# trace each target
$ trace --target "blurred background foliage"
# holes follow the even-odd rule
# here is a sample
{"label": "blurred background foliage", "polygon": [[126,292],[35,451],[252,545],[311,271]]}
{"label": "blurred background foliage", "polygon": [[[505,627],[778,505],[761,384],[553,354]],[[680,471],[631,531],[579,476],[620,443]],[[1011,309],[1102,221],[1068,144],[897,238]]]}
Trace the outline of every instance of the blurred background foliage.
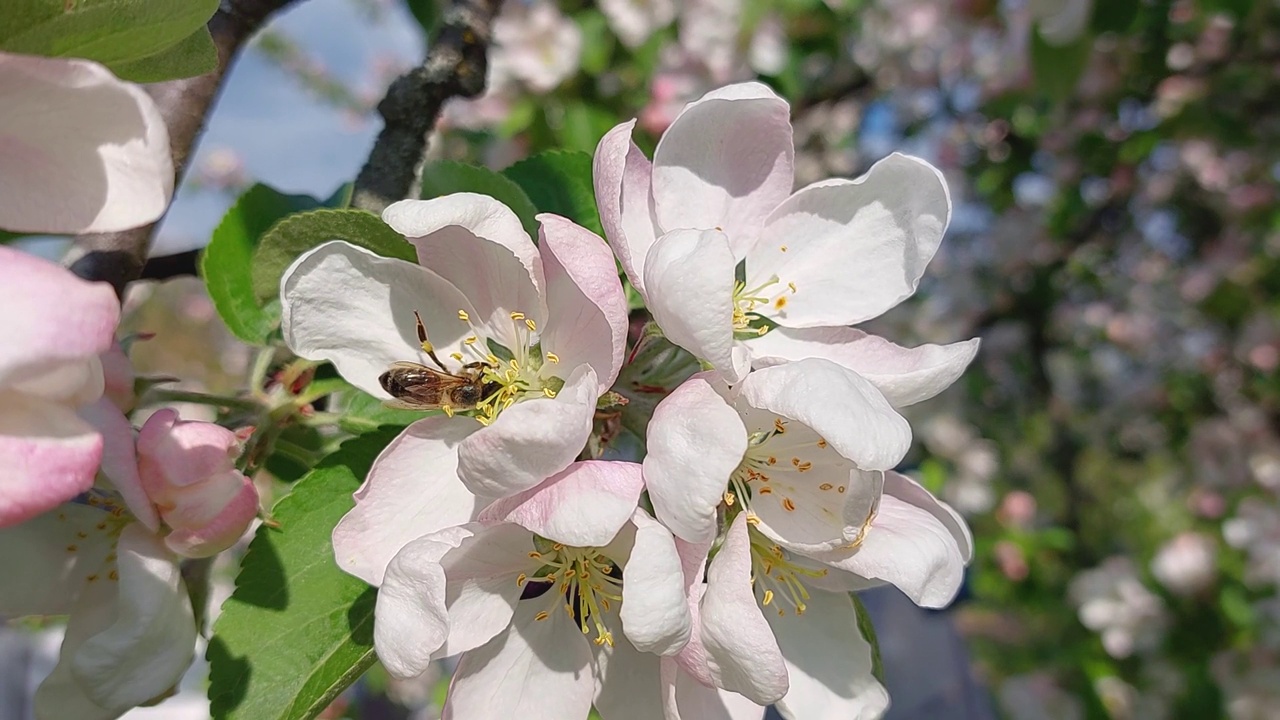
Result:
{"label": "blurred background foliage", "polygon": [[[982,337],[983,347],[971,371],[944,396],[909,410],[918,441],[911,459],[914,474],[968,516],[979,545],[966,592],[950,613],[974,652],[974,672],[1008,718],[1280,718],[1280,203],[1280,1],[1256,0],[603,0],[598,3],[508,0],[497,24],[486,95],[450,104],[429,147],[431,159],[481,162],[497,170],[545,149],[590,150],[616,122],[638,117],[636,139],[648,153],[684,103],[728,82],[758,78],[788,97],[794,112],[798,183],[858,174],[895,149],[923,156],[945,171],[955,205],[951,230],[916,296],[869,328],[905,345]],[[356,119],[368,119],[396,63],[378,64],[376,81],[351,81],[328,71],[299,37],[268,30],[253,47],[318,100]],[[156,330],[153,302],[217,323],[193,283],[184,290],[140,287],[132,301],[142,309],[133,326]],[[188,182],[206,192],[236,194],[252,181],[233,153],[210,153]],[[384,678],[364,685],[346,703],[396,703],[426,717],[441,689],[402,687]],[[440,17],[435,0],[350,0],[371,18],[422,24],[425,38]],[[159,350],[141,349],[139,371],[193,375]],[[227,350],[219,373],[243,373],[248,353]],[[217,390],[229,383],[217,373],[206,383]]]}

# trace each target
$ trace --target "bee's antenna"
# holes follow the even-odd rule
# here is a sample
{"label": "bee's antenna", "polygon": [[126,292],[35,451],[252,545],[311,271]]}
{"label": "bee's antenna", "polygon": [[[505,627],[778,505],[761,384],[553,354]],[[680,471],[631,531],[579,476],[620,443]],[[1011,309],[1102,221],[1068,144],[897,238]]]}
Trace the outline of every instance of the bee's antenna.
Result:
{"label": "bee's antenna", "polygon": [[418,312],[414,310],[417,332],[420,343],[422,349],[441,370],[447,373],[448,371],[436,355],[434,351],[434,347],[429,340],[425,326]]}

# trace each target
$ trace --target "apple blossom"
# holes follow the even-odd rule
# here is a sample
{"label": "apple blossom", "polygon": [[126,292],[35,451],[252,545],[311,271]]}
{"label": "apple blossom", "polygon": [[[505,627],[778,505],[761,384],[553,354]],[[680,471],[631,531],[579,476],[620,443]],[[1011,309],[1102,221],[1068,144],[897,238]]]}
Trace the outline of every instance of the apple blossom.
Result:
{"label": "apple blossom", "polygon": [[182,557],[202,557],[227,547],[243,533],[254,514],[242,512],[246,501],[256,510],[257,496],[245,477],[213,457],[227,458],[231,448],[223,442],[228,431],[201,423],[177,423],[174,412],[161,410],[145,425],[136,450],[131,426],[119,411],[103,401],[85,412],[106,439],[98,482],[86,492],[44,514],[0,532],[0,570],[8,580],[0,590],[0,615],[70,615],[58,665],[35,693],[36,720],[112,720],[134,707],[165,695],[182,676],[193,656],[197,630],[179,564]]}
{"label": "apple blossom", "polygon": [[1168,541],[1158,550],[1151,563],[1152,573],[1161,584],[1177,595],[1192,595],[1202,592],[1213,585],[1217,575],[1217,547],[1213,539],[1205,534],[1193,532],[1183,532]]}
{"label": "apple blossom", "polygon": [[36,516],[89,489],[102,459],[103,437],[78,411],[95,403],[103,403],[104,375],[99,355],[110,348],[119,318],[118,300],[108,284],[83,281],[59,265],[0,246],[0,336],[5,339],[0,345],[0,528]]}
{"label": "apple blossom", "polygon": [[896,407],[930,398],[952,383],[976,354],[977,340],[907,349],[847,326],[876,317],[912,294],[940,242],[950,216],[950,198],[940,172],[922,160],[894,153],[856,180],[826,180],[792,192],[794,151],[787,103],[762,84],[752,82],[723,87],[688,105],[661,137],[651,163],[629,138],[635,121],[618,125],[600,141],[594,163],[594,183],[605,233],[629,278],[668,337],[716,369],[729,383],[741,380],[757,359],[825,357],[853,369],[875,384]]}
{"label": "apple blossom", "polygon": [[604,718],[662,718],[659,655],[676,653],[690,637],[691,625],[679,556],[671,533],[636,506],[644,486],[639,464],[588,460],[575,464],[531,490],[497,501],[480,514],[479,521],[426,535],[406,544],[389,564],[376,604],[374,637],[380,659],[395,677],[420,675],[432,660],[461,653],[442,717],[503,720],[515,716],[559,720],[585,719],[593,704]]}
{"label": "apple blossom", "polygon": [[76,233],[117,231],[153,222],[165,211],[173,191],[174,175],[167,129],[153,101],[140,87],[121,81],[100,64],[85,60],[0,53],[0,228],[21,232]]}
{"label": "apple blossom", "polygon": [[592,429],[597,400],[611,385],[621,367],[627,327],[627,305],[608,246],[594,234],[558,216],[541,214],[541,241],[536,247],[513,212],[488,196],[462,193],[425,201],[403,201],[389,206],[382,217],[416,246],[420,264],[380,257],[344,242],[329,242],[300,257],[284,275],[281,290],[284,340],[301,357],[330,360],[347,381],[377,397],[392,401],[380,378],[395,362],[435,363],[418,340],[417,317],[430,339],[425,345],[455,373],[471,362],[483,368],[484,395],[471,407],[443,407],[448,417],[429,417],[414,423],[382,453],[356,497],[357,505],[334,530],[339,566],[376,585],[394,553],[414,537],[473,519],[477,496],[492,498],[526,490],[566,467],[579,455]]}
{"label": "apple blossom", "polygon": [[[731,389],[709,372],[693,376],[656,407],[648,431],[645,481],[656,516],[679,538],[697,622],[690,644],[677,657],[680,672],[668,667],[667,676],[678,696],[682,671],[702,685],[732,691],[761,706],[777,702],[788,718],[875,717],[888,699],[869,674],[871,652],[858,631],[853,605],[843,593],[885,583],[894,584],[918,604],[939,608],[955,597],[972,550],[972,538],[960,517],[907,477],[886,471],[900,461],[910,444],[910,428],[869,381],[831,361],[811,358],[755,370]],[[702,563],[727,520],[731,518],[727,535],[707,570],[705,586],[700,588]],[[691,704],[720,701],[690,685]],[[820,668],[842,668],[832,675]]]}
{"label": "apple blossom", "polygon": [[581,31],[575,22],[562,14],[553,2],[546,0],[505,4],[493,25],[494,51],[495,60],[513,77],[521,81],[536,93],[545,93],[554,89],[578,69],[583,42]]}
{"label": "apple blossom", "polygon": [[602,0],[599,5],[612,30],[627,47],[635,48],[644,43],[655,31],[668,25],[675,19],[677,6],[674,0]]}
{"label": "apple blossom", "polygon": [[1100,634],[1104,650],[1114,658],[1127,658],[1136,651],[1149,650],[1158,644],[1168,617],[1162,601],[1143,584],[1131,560],[1123,556],[1113,556],[1098,566],[1080,573],[1072,579],[1069,588],[1070,599],[1078,608],[1079,619],[1084,626]]}

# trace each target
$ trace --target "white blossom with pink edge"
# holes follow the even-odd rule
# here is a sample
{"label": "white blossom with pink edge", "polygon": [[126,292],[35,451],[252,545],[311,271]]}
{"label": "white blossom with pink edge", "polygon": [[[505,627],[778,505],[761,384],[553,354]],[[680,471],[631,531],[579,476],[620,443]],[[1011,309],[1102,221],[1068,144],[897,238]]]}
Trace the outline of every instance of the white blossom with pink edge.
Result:
{"label": "white blossom with pink edge", "polygon": [[376,605],[374,637],[378,655],[393,676],[419,676],[432,660],[461,653],[442,717],[472,720],[585,720],[593,704],[604,720],[663,720],[659,656],[677,653],[690,638],[692,625],[679,556],[671,533],[636,505],[644,487],[639,464],[588,460],[575,464],[531,490],[496,502],[480,514],[479,521],[423,536],[404,546],[389,565]]}
{"label": "white blossom with pink edge", "polygon": [[[953,383],[976,354],[978,341],[905,348],[847,326],[874,318],[913,294],[948,225],[952,205],[941,172],[922,160],[897,153],[877,163],[861,178],[826,180],[792,192],[794,151],[788,104],[763,84],[751,82],[723,87],[688,105],[661,137],[651,163],[630,138],[634,120],[615,127],[600,141],[594,161],[594,183],[605,233],[628,276],[669,339],[710,364],[729,382],[739,382],[756,362],[821,356],[853,369],[876,385],[896,407],[930,398]],[[743,281],[734,280],[739,264],[746,268]]]}
{"label": "white blossom with pink edge", "polygon": [[[969,531],[957,514],[908,478],[890,471],[910,447],[910,428],[870,382],[834,362],[814,358],[756,370],[731,389],[710,372],[693,376],[657,406],[649,426],[644,479],[657,517],[679,538],[696,624],[690,644],[665,669],[668,704],[684,717],[760,718],[765,705],[776,703],[787,718],[878,717],[888,700],[870,674],[870,649],[858,630],[854,608],[845,593],[887,583],[895,585],[920,606],[946,606],[958,591],[973,546]],[[702,584],[702,566],[714,541],[723,540]],[[718,688],[742,695],[753,707],[706,688]],[[726,533],[723,521],[734,517]]]}
{"label": "white blossom with pink edge", "polygon": [[11,525],[45,512],[91,488],[103,454],[103,436],[79,412],[95,403],[104,404],[104,371],[99,356],[111,347],[119,318],[119,302],[108,284],[83,281],[60,266],[10,248],[0,247],[0,346],[0,527]]}
{"label": "white blossom with pink edge", "polygon": [[197,629],[179,565],[182,558],[207,556],[232,545],[246,529],[254,514],[242,511],[247,501],[256,510],[258,497],[242,474],[211,461],[214,455],[229,456],[223,429],[200,423],[176,423],[172,411],[162,411],[144,427],[145,441],[135,448],[132,428],[117,408],[95,404],[87,413],[106,440],[98,482],[87,492],[27,522],[0,531],[0,571],[8,580],[0,589],[0,615],[70,615],[58,663],[36,692],[34,708],[37,720],[114,720],[130,709],[165,695],[183,675],[193,656]]}
{"label": "white blossom with pink edge", "polygon": [[166,127],[152,99],[138,86],[118,80],[107,68],[87,60],[30,56],[0,52],[0,229],[20,232],[75,233],[118,231],[155,221],[164,213],[173,191],[174,173]]}
{"label": "white blossom with pink edge", "polygon": [[627,306],[612,255],[601,238],[561,217],[545,214],[537,247],[508,207],[486,196],[463,193],[430,200],[396,202],[385,211],[383,218],[416,246],[420,264],[379,257],[349,244],[331,241],[300,257],[284,275],[281,288],[284,340],[300,357],[332,361],[343,378],[376,397],[392,400],[378,378],[395,362],[433,363],[419,343],[415,313],[420,316],[436,355],[453,372],[470,362],[488,363],[484,381],[498,385],[475,409],[453,411],[452,417],[430,417],[413,424],[381,454],[356,496],[356,506],[334,529],[338,565],[377,586],[390,559],[406,543],[423,534],[474,520],[478,497],[495,498],[527,490],[568,466],[583,448],[592,429],[597,399],[611,386],[622,364],[627,326]]}

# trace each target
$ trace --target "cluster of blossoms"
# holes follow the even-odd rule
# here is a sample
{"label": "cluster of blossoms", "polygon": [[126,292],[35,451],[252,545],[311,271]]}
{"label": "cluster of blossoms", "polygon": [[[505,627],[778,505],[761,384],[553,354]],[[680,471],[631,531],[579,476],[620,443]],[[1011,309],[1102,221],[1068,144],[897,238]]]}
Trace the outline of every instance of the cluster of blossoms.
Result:
{"label": "cluster of blossoms", "polygon": [[[924,161],[894,154],[856,180],[830,180],[792,192],[794,154],[788,104],[761,84],[726,86],[685,107],[648,160],[629,138],[634,121],[618,126],[599,142],[594,168],[597,202],[608,243],[564,218],[544,213],[536,243],[511,210],[489,197],[465,193],[389,206],[382,218],[416,247],[419,263],[380,257],[345,242],[329,242],[301,256],[281,282],[284,340],[300,357],[331,362],[347,381],[392,404],[441,411],[409,425],[380,455],[332,537],[338,566],[378,587],[374,641],[381,661],[395,677],[419,676],[436,659],[461,654],[444,713],[454,718],[585,718],[593,705],[604,718],[760,718],[771,703],[790,719],[878,717],[887,706],[850,592],[890,583],[924,607],[942,607],[955,596],[973,547],[959,515],[894,468],[907,452],[912,435],[898,408],[933,397],[957,378],[976,353],[976,341],[907,349],[848,326],[877,316],[912,294],[947,225],[951,206],[942,176]],[[615,256],[666,339],[698,360],[703,370],[666,389],[644,426],[646,455],[622,459],[588,450],[601,410],[617,406],[642,346],[627,353],[628,307]]]}
{"label": "cluster of blossoms", "polygon": [[[156,410],[137,431],[128,419],[136,404],[133,369],[116,336],[121,310],[115,293],[107,284],[87,282],[54,264],[0,245],[0,422],[0,573],[0,617],[70,615],[58,662],[34,695],[34,715],[40,720],[108,720],[170,693],[192,661],[198,628],[181,570],[183,559],[209,557],[236,543],[258,512],[255,486],[235,467],[241,444],[235,433],[211,423],[182,421],[172,409]],[[5,162],[0,163],[0,229],[22,232],[76,233],[120,230],[155,221],[169,204],[174,178],[167,131],[155,105],[139,87],[122,82],[101,65],[88,61],[0,53],[0,107],[23,110],[0,113]]]}

